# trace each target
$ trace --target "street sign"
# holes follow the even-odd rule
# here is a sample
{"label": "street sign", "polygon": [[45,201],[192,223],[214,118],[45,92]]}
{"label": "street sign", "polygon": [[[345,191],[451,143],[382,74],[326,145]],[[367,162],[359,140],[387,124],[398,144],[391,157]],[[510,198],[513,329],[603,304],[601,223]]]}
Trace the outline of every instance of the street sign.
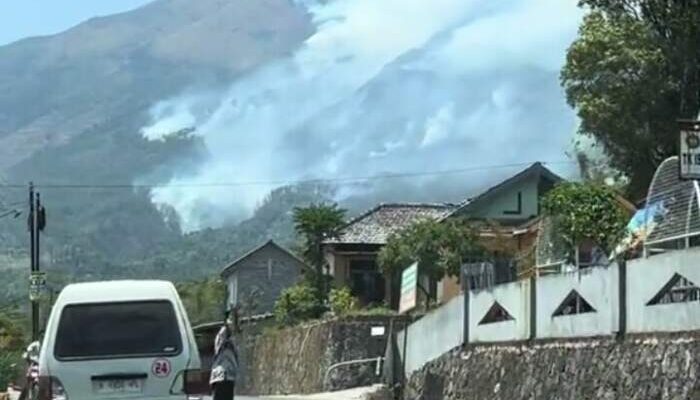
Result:
{"label": "street sign", "polygon": [[679,121],[680,129],[680,154],[679,158],[680,166],[680,179],[690,179],[695,180],[700,179],[700,121],[693,121],[687,120],[685,121]]}
{"label": "street sign", "polygon": [[29,295],[31,301],[38,301],[41,297],[45,290],[46,284],[46,272],[32,272],[30,276]]}
{"label": "street sign", "polygon": [[417,304],[418,263],[414,263],[403,271],[401,282],[401,291],[399,313],[405,313],[415,308]]}

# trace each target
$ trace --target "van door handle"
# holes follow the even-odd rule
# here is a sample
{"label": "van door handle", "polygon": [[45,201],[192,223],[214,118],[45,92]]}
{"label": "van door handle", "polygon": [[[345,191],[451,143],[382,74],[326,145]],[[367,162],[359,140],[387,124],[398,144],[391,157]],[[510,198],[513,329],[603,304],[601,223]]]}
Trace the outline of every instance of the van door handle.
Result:
{"label": "van door handle", "polygon": [[145,379],[149,376],[145,373],[116,373],[114,374],[109,374],[92,376],[91,379],[93,381],[118,380],[128,380],[141,379]]}

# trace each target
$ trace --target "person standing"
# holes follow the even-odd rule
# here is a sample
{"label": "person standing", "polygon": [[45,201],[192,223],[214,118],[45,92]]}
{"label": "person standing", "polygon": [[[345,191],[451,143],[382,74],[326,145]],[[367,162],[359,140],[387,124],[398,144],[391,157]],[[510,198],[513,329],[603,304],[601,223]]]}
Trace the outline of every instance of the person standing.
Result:
{"label": "person standing", "polygon": [[214,356],[210,381],[213,392],[213,400],[232,400],[234,397],[235,381],[239,363],[238,351],[234,341],[233,330],[238,331],[238,327],[237,314],[234,309],[234,317],[231,321],[231,312],[227,310],[225,313],[225,320],[215,339],[214,350]]}

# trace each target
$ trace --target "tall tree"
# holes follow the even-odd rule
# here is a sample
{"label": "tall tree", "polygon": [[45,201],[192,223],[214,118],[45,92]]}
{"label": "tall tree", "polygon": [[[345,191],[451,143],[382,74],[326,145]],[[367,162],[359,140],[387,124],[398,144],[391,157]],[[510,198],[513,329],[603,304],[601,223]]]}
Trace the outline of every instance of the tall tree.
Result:
{"label": "tall tree", "polygon": [[683,0],[580,0],[580,6],[590,9],[580,28],[579,35],[568,51],[566,64],[562,71],[561,78],[569,103],[576,108],[581,119],[580,132],[595,138],[604,148],[613,166],[626,174],[630,178],[629,193],[634,196],[642,196],[657,166],[668,156],[675,154],[677,139],[677,118],[695,118],[700,108],[700,2]]}
{"label": "tall tree", "polygon": [[337,237],[344,223],[346,210],[340,208],[335,204],[312,204],[307,207],[295,207],[293,218],[296,232],[302,238],[303,255],[306,260],[314,269],[314,273],[310,281],[317,290],[318,295],[325,299],[328,292],[324,270],[326,263],[323,253],[322,248],[323,241],[330,238]]}

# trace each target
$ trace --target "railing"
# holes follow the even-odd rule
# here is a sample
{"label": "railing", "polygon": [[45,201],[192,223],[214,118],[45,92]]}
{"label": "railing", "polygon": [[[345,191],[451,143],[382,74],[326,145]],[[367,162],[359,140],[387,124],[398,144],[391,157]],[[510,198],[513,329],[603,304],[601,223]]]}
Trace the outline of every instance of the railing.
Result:
{"label": "railing", "polygon": [[376,376],[381,376],[381,367],[384,357],[378,356],[380,357],[368,358],[364,359],[352,360],[341,362],[331,365],[325,373],[323,383],[327,382],[329,377],[330,373],[336,369],[343,366],[354,365],[367,363],[376,362],[375,372]]}

